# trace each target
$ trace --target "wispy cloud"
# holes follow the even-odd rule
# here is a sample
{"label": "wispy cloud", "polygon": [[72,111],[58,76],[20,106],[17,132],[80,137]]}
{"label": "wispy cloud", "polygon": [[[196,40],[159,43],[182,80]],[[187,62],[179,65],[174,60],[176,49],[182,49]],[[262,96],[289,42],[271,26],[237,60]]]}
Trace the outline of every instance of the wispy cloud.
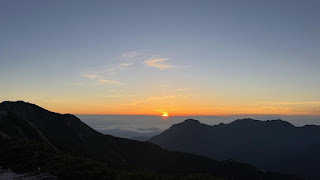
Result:
{"label": "wispy cloud", "polygon": [[90,79],[94,79],[98,78],[98,75],[90,73],[86,73],[81,75],[84,77]]}
{"label": "wispy cloud", "polygon": [[166,61],[169,59],[167,58],[159,58],[157,59],[149,59],[144,61],[144,65],[145,64],[151,67],[157,68],[161,70],[167,70],[165,69],[175,68],[176,66],[168,64],[164,61]]}
{"label": "wispy cloud", "polygon": [[120,64],[119,65],[119,66],[126,67],[132,65],[128,63],[122,63]]}
{"label": "wispy cloud", "polygon": [[121,85],[123,84],[117,81],[110,80],[104,79],[98,79],[97,82],[98,80],[98,84],[102,85],[111,84],[116,84]]}
{"label": "wispy cloud", "polygon": [[142,53],[136,52],[125,52],[119,56],[112,59],[110,60],[114,62],[111,64],[106,64],[106,65],[95,70],[94,73],[91,73],[83,74],[83,76],[89,78],[94,79],[98,76],[106,76],[104,75],[112,76],[117,74],[122,71],[126,71],[136,64],[138,59],[142,60],[145,58]]}
{"label": "wispy cloud", "polygon": [[96,74],[92,74],[88,73],[86,74],[82,74],[82,76],[88,79],[96,81],[98,85],[114,84],[122,85],[122,83],[118,81],[111,80],[103,78],[100,76]]}
{"label": "wispy cloud", "polygon": [[[178,66],[168,63],[168,58],[153,58],[160,56],[151,55],[150,53],[134,51],[135,52],[124,52],[119,56],[112,59],[113,64],[106,65],[100,68],[93,71],[81,74],[81,76],[87,79],[94,81],[99,85],[123,85],[123,83],[117,80],[116,76],[123,71],[137,70],[143,68],[140,66],[145,65],[149,67],[158,69],[163,70],[174,68],[176,69],[183,68],[182,66]],[[178,91],[185,91],[188,89],[181,89]],[[73,85],[78,85],[77,83]]]}

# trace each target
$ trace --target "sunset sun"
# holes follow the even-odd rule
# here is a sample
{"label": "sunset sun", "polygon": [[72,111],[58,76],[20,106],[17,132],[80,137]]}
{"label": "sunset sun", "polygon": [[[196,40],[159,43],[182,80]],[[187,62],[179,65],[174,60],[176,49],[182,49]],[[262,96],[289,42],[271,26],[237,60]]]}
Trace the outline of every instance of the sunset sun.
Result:
{"label": "sunset sun", "polygon": [[164,112],[163,114],[162,112],[162,117],[169,117],[170,115],[168,113]]}

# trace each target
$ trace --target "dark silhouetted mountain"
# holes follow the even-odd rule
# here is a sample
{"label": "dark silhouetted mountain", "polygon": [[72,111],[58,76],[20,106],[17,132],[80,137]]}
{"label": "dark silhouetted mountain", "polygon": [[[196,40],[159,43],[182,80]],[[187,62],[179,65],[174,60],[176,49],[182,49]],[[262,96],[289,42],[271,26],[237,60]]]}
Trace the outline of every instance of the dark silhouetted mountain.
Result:
{"label": "dark silhouetted mountain", "polygon": [[[119,138],[97,132],[82,122],[75,116],[68,114],[63,115],[54,113],[32,104],[20,101],[18,102],[4,102],[0,104],[0,154],[1,152],[0,162],[20,170],[24,167],[32,168],[33,167],[48,168],[52,170],[54,175],[72,178],[79,177],[83,179],[88,176],[97,179],[103,179],[105,174],[115,174],[120,173],[118,169],[106,170],[106,166],[110,168],[110,165],[115,164],[115,167],[124,167],[124,169],[142,169],[159,173],[172,174],[183,174],[206,173],[220,177],[234,179],[300,179],[295,176],[283,175],[276,173],[268,173],[260,170],[251,165],[235,161],[218,161],[202,156],[170,151],[163,149],[157,145],[151,143]],[[201,124],[192,121],[189,123],[201,126]],[[120,172],[129,175],[123,168]],[[70,175],[68,172],[76,172]],[[82,175],[85,171],[86,175]]]}
{"label": "dark silhouetted mountain", "polygon": [[252,119],[239,119],[229,124],[221,124],[213,126],[203,124],[196,120],[188,119],[181,123],[174,125],[159,135],[152,137],[149,141],[167,149],[176,151],[185,152],[201,155],[220,160],[233,159],[254,165],[261,169],[289,173],[298,174],[309,179],[320,179],[320,173],[318,170],[320,163],[320,126],[308,125],[301,127],[296,127],[286,121],[276,120],[261,121]]}

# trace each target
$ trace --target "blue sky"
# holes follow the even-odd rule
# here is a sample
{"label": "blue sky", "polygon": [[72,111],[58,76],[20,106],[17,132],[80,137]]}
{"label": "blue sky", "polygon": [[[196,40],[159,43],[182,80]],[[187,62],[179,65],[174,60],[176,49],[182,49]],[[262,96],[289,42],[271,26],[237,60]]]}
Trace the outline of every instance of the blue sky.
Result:
{"label": "blue sky", "polygon": [[153,1],[14,1],[0,1],[0,76],[1,90],[0,100],[23,100],[33,102],[59,112],[99,114],[154,114],[166,112],[173,114],[201,114],[205,115],[228,114],[319,114],[320,106],[320,26],[320,1],[314,1]]}

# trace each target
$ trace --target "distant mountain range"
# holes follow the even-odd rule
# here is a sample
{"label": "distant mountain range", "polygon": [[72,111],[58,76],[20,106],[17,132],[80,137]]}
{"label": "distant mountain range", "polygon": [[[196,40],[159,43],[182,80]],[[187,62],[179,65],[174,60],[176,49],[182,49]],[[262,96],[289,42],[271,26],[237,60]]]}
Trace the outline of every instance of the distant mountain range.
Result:
{"label": "distant mountain range", "polygon": [[[104,135],[94,130],[82,122],[76,117],[70,114],[63,115],[51,112],[33,104],[17,101],[19,102],[4,102],[0,104],[0,165],[6,167],[22,172],[29,171],[51,172],[54,175],[64,179],[151,179],[160,178],[164,175],[168,176],[172,179],[187,179],[183,176],[190,174],[200,174],[194,176],[203,179],[217,179],[216,177],[231,179],[247,180],[254,179],[301,179],[292,175],[284,175],[277,173],[264,172],[248,164],[235,161],[218,161],[202,156],[176,152],[167,150],[148,142],[140,142],[133,140],[118,138],[108,135]],[[179,175],[173,177],[170,175]],[[204,173],[208,175],[200,175]]]}
{"label": "distant mountain range", "polygon": [[212,126],[203,124],[196,120],[188,119],[181,123],[173,125],[167,130],[160,134],[153,137],[149,141],[167,149],[176,151],[185,152],[206,156],[215,159],[223,160],[230,159],[235,159],[241,162],[252,164],[264,170],[269,170],[287,173],[299,174],[307,179],[320,179],[320,126],[308,125],[301,127],[296,127],[286,121],[276,120],[261,121],[252,119],[239,119],[228,124],[221,124]]}

